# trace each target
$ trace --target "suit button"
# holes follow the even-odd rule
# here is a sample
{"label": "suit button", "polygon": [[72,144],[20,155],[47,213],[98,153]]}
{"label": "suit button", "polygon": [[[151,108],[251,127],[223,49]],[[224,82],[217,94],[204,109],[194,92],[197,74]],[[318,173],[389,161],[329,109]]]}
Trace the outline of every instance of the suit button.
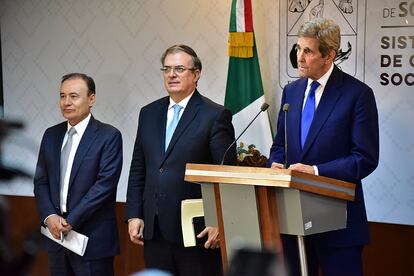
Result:
{"label": "suit button", "polygon": [[163,168],[160,168],[159,171],[161,174],[163,172]]}

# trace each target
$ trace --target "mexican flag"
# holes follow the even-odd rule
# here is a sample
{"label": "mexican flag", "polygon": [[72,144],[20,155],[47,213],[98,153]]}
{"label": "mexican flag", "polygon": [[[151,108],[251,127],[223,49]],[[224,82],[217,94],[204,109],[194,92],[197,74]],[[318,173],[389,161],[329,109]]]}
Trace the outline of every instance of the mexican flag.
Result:
{"label": "mexican flag", "polygon": [[[253,31],[252,10],[251,0],[232,0],[228,46],[229,64],[225,100],[225,107],[229,109],[233,114],[233,123],[237,137],[260,110],[261,105],[265,102],[259,64]],[[239,159],[245,153],[254,146],[263,155],[267,157],[269,153],[272,142],[272,135],[267,110],[258,117],[238,141],[237,149],[238,147]]]}

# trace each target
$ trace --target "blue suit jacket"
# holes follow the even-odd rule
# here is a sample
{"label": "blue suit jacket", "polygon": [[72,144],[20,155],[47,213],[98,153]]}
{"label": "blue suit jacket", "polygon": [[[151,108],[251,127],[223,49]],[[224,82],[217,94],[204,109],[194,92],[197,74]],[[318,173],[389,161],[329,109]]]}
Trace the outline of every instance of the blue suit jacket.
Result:
{"label": "blue suit jacket", "polygon": [[[74,160],[70,177],[67,201],[67,222],[77,231],[89,237],[87,248],[84,257],[86,259],[95,259],[113,256],[119,254],[119,245],[115,207],[117,186],[122,167],[122,140],[121,133],[114,127],[95,120],[92,116],[79,144]],[[42,224],[47,216],[51,214],[61,214],[60,207],[60,162],[61,148],[67,127],[67,121],[46,129],[41,144],[34,182],[34,192]],[[46,238],[45,243],[47,249],[51,251],[61,250],[63,247]]]}
{"label": "blue suit jacket", "polygon": [[[145,221],[144,234],[144,239],[151,239],[153,235],[154,218],[157,211],[160,228],[165,238],[173,242],[182,243],[181,218],[181,203],[182,199],[201,198],[201,190],[199,185],[185,182],[184,177],[186,163],[210,163],[219,164],[226,149],[234,139],[234,131],[231,121],[231,113],[223,107],[202,96],[195,90],[182,115],[166,152],[164,150],[167,113],[169,102],[169,97],[162,98],[142,108],[140,112],[137,133],[131,165],[127,193],[126,218],[141,218]],[[234,148],[229,155],[228,163],[234,163],[236,156]]]}
{"label": "blue suit jacket", "polygon": [[[286,103],[290,103],[290,110],[288,114],[288,164],[300,163],[318,166],[319,175],[351,182],[356,184],[355,202],[348,202],[347,211],[347,229],[335,231],[309,236],[322,244],[329,246],[345,246],[366,244],[369,240],[367,221],[361,179],[369,175],[378,165],[379,153],[379,137],[377,109],[372,89],[353,77],[343,72],[335,66],[326,86],[319,104],[317,108],[303,150],[300,144],[301,118],[304,95],[307,83],[307,78],[300,79],[287,85],[284,89],[282,99],[282,106]],[[284,113],[281,107],[279,114],[277,133],[271,149],[268,166],[273,162],[284,163]]]}

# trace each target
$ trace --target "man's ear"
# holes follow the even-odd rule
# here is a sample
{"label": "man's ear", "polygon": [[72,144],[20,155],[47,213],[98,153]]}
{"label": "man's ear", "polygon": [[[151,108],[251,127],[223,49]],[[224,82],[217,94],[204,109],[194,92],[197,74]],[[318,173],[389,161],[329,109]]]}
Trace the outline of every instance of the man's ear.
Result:
{"label": "man's ear", "polygon": [[91,109],[95,103],[96,99],[95,93],[94,93],[88,96],[89,106]]}
{"label": "man's ear", "polygon": [[200,79],[201,73],[201,71],[199,69],[195,69],[197,70],[194,70],[195,79],[195,83],[198,83],[196,82]]}
{"label": "man's ear", "polygon": [[330,50],[327,56],[327,62],[330,63],[334,62],[334,61],[336,57],[336,51],[332,50]]}

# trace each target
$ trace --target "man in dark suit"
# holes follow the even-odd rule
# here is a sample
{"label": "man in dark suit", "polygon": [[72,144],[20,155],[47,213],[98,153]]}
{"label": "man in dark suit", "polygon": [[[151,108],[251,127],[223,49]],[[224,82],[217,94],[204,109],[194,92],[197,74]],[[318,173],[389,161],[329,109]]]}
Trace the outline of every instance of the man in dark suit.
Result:
{"label": "man in dark suit", "polygon": [[[324,275],[362,275],[362,247],[369,242],[368,228],[361,179],[369,175],[378,166],[379,152],[378,115],[373,91],[365,84],[342,71],[333,64],[340,45],[340,28],[332,21],[321,18],[317,18],[306,23],[299,29],[297,47],[297,57],[300,79],[285,86],[283,93],[281,106],[287,103],[291,105],[287,120],[288,130],[287,136],[289,145],[287,162],[290,169],[356,183],[355,201],[347,203],[347,229],[306,236],[305,242],[308,264],[309,275],[318,275],[318,266]],[[277,133],[271,149],[268,165],[274,168],[282,168],[285,157],[284,150],[284,113],[281,108],[279,114]],[[299,274],[298,250],[292,250],[297,245],[294,237],[287,235],[283,237],[286,258],[290,263],[293,276]]]}
{"label": "man in dark suit", "polygon": [[[220,163],[226,148],[230,146],[234,138],[234,130],[231,122],[232,114],[223,107],[202,96],[196,88],[202,69],[201,62],[194,50],[185,45],[174,45],[166,50],[161,59],[164,84],[169,96],[160,99],[142,108],[140,112],[137,133],[130,171],[127,194],[126,218],[128,222],[130,240],[136,244],[143,245],[145,239],[144,255],[147,268],[156,268],[171,272],[175,275],[217,275],[221,273],[221,266],[219,248],[218,228],[207,227],[199,236],[209,236],[203,247],[192,247],[184,248],[181,227],[181,200],[201,197],[200,185],[184,182],[184,176],[186,163]],[[227,163],[235,163],[235,147],[228,156]]]}
{"label": "man in dark suit", "polygon": [[63,116],[67,121],[51,127],[46,130],[42,139],[34,181],[34,192],[42,223],[46,225],[54,238],[60,239],[61,234],[65,235],[72,229],[85,235],[89,238],[85,254],[81,257],[49,239],[45,239],[45,245],[49,253],[49,267],[52,275],[113,275],[113,256],[119,254],[119,246],[115,208],[117,184],[120,176],[122,165],[122,138],[120,132],[112,126],[101,122],[95,119],[90,112],[95,102],[95,85],[92,78],[84,74],[74,73],[63,76],[60,91],[60,107]]}

